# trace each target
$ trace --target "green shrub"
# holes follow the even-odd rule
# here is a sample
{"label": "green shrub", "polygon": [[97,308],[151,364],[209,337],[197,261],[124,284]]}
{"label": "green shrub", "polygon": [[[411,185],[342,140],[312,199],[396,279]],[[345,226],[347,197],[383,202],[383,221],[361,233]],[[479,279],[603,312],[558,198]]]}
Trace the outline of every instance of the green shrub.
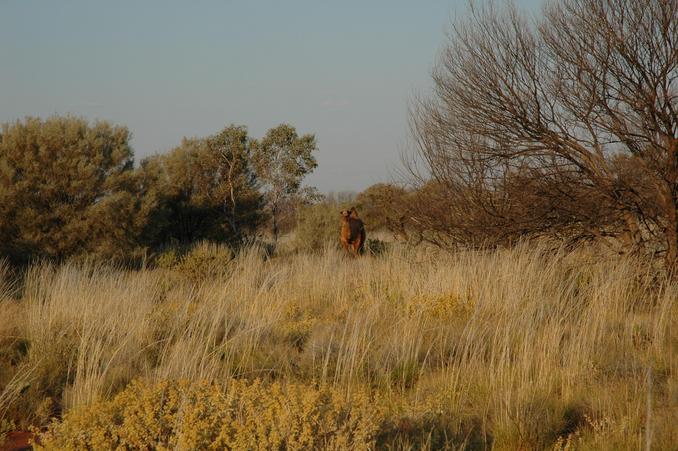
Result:
{"label": "green shrub", "polygon": [[327,246],[333,244],[338,246],[340,226],[339,207],[332,203],[321,203],[300,209],[298,216],[298,220],[294,240],[296,249],[303,251],[318,251],[323,249]]}
{"label": "green shrub", "polygon": [[181,260],[177,266],[178,270],[192,279],[200,279],[206,277],[213,277],[221,275],[225,272],[229,264],[234,257],[234,253],[232,249],[225,245],[207,242],[200,242],[191,249]]}
{"label": "green shrub", "polygon": [[22,121],[0,124],[0,238],[0,253],[17,265],[38,259],[62,259],[82,253],[91,253],[107,257],[125,256],[135,245],[134,240],[137,230],[138,209],[133,186],[133,151],[129,144],[130,134],[128,128],[101,121],[91,124],[83,118],[53,116],[44,120],[29,117]]}
{"label": "green shrub", "polygon": [[155,266],[159,268],[167,269],[171,269],[178,265],[180,261],[181,256],[176,248],[169,248],[157,256],[154,261]]}
{"label": "green shrub", "polygon": [[183,249],[176,247],[169,248],[163,252],[154,259],[154,264],[157,268],[170,269],[175,271],[193,280],[200,280],[205,278],[216,277],[224,274],[229,264],[233,259],[235,255],[234,251],[227,245],[205,241],[201,241],[191,247]]}

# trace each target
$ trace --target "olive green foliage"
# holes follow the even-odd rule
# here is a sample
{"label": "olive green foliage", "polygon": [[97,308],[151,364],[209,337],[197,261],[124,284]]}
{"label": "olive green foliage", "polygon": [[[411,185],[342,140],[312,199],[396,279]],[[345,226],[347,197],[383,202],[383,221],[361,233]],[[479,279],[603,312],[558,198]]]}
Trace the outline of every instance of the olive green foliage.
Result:
{"label": "olive green foliage", "polygon": [[229,125],[217,134],[202,138],[185,138],[179,146],[167,153],[146,158],[135,168],[128,129],[101,121],[91,124],[82,118],[53,116],[45,120],[31,118],[2,125],[0,136],[0,258],[8,258],[12,264],[24,264],[37,259],[99,258],[141,262],[141,256],[154,258],[159,250],[175,247],[184,249],[202,240],[226,244],[233,247],[252,242],[258,229],[270,219],[277,240],[280,224],[293,224],[295,206],[307,203],[315,195],[313,189],[301,187],[302,179],[317,166],[313,153],[316,148],[314,135],[298,136],[293,126],[282,125],[272,129],[259,141],[249,137],[246,126]]}
{"label": "olive green foliage", "polygon": [[256,145],[255,157],[253,159],[255,170],[263,189],[267,210],[270,216],[273,241],[277,241],[279,234],[279,223],[283,206],[291,200],[303,194],[301,187],[301,183],[306,175],[313,171],[318,166],[313,153],[317,147],[314,135],[307,134],[299,137],[294,127],[283,124],[269,130],[266,134]]}
{"label": "olive green foliage", "polygon": [[296,249],[304,251],[318,251],[323,249],[328,246],[339,246],[340,217],[339,213],[341,209],[338,203],[324,201],[320,203],[301,207],[298,212],[297,226],[295,230],[294,241]]}
{"label": "olive green foliage", "polygon": [[253,232],[261,217],[261,197],[257,189],[257,182],[251,166],[251,143],[245,127],[231,125],[215,135],[204,138],[184,139],[180,146],[168,153],[144,159],[139,170],[143,197],[154,203],[156,208],[144,232],[143,241],[152,247],[174,243],[186,244],[202,240],[236,242],[244,236]]}
{"label": "olive green foliage", "polygon": [[45,120],[31,118],[2,125],[0,139],[0,254],[18,262],[39,258],[61,259],[69,255],[90,252],[111,256],[123,254],[134,247],[134,243],[138,203],[134,194],[133,153],[129,144],[130,134],[127,128],[100,121],[90,125],[86,120],[72,117],[51,117]]}
{"label": "olive green foliage", "polygon": [[[285,236],[293,233],[296,228],[298,216],[301,209],[322,201],[326,197],[314,187],[308,186],[302,188],[294,195],[281,202],[277,208],[276,223],[279,236]],[[267,222],[262,225],[261,229],[268,231],[272,228],[272,219],[269,214]],[[276,246],[278,242],[273,242],[272,245]]]}
{"label": "olive green foliage", "polygon": [[168,249],[157,256],[154,262],[156,267],[173,270],[193,280],[199,280],[211,277],[216,277],[225,274],[229,264],[233,259],[235,255],[234,251],[227,245],[203,241],[193,245],[184,251],[175,247]]}

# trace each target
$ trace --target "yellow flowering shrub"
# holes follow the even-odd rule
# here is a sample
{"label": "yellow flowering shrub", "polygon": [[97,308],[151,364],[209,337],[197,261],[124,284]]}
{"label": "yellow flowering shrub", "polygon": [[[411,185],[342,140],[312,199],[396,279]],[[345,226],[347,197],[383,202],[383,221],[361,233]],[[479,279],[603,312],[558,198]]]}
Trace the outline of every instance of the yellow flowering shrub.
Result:
{"label": "yellow flowering shrub", "polygon": [[373,447],[383,413],[364,392],[347,396],[333,389],[321,389],[299,384],[263,383],[259,381],[231,380],[222,387],[213,384],[165,381],[153,384],[136,381],[110,401],[104,401],[68,412],[61,422],[54,422],[40,438],[40,449],[52,450],[107,449],[187,449],[282,449],[291,450],[314,449],[364,449]]}
{"label": "yellow flowering shrub", "polygon": [[294,304],[290,304],[285,313],[285,319],[277,325],[277,331],[283,341],[290,344],[299,351],[302,351],[308,339],[309,339],[318,320],[310,311],[303,310]]}
{"label": "yellow flowering shrub", "polygon": [[470,314],[473,310],[475,306],[475,302],[471,296],[461,296],[455,293],[447,293],[438,295],[417,295],[409,299],[406,305],[407,311],[410,316],[422,314],[435,318],[446,319],[458,316],[464,316]]}
{"label": "yellow flowering shrub", "polygon": [[196,244],[189,249],[182,250],[175,248],[171,248],[154,258],[155,267],[171,270],[186,277],[191,280],[198,281],[204,280],[207,277],[217,277],[223,275],[232,261],[235,255],[232,249],[226,245],[204,241]]}
{"label": "yellow flowering shrub", "polygon": [[206,278],[217,277],[225,274],[230,264],[234,257],[234,253],[232,249],[225,245],[207,242],[200,242],[191,248],[189,252],[184,255],[175,267],[179,272],[194,281],[202,281]]}

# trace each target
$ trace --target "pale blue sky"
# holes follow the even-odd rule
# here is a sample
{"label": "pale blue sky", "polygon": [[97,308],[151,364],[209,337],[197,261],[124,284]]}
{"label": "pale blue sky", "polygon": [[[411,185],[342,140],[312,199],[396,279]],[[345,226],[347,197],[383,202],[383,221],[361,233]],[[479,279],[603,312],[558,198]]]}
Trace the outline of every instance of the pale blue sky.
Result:
{"label": "pale blue sky", "polygon": [[[342,0],[120,1],[65,0],[61,1],[0,0],[0,123],[30,116],[70,113],[90,119],[103,119],[128,126],[133,134],[132,143],[137,159],[173,148],[185,136],[206,136],[231,123],[249,126],[250,136],[261,137],[266,130],[285,121],[302,133],[316,133],[319,167],[306,181],[324,191],[359,191],[374,183],[391,179],[399,166],[399,154],[408,141],[407,106],[414,94],[430,89],[430,71],[452,19],[467,15],[467,0]],[[515,2],[531,13],[539,13],[541,0],[523,0]]]}

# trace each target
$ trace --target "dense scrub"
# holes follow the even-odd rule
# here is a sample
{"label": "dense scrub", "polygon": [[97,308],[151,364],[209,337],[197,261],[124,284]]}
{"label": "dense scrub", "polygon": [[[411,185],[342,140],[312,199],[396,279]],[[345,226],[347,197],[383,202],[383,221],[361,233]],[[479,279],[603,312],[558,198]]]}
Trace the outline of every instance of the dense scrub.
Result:
{"label": "dense scrub", "polygon": [[369,398],[363,395],[346,396],[333,389],[320,390],[295,384],[283,385],[277,383],[267,386],[256,380],[252,383],[242,380],[233,380],[222,388],[214,385],[166,381],[150,385],[135,382],[112,400],[96,403],[88,407],[76,409],[67,415],[62,423],[54,423],[41,439],[41,444],[47,449],[115,449],[119,447],[134,449],[275,449],[301,450],[316,448],[340,450],[362,448],[374,443],[378,425],[379,411],[372,408]]}
{"label": "dense scrub", "polygon": [[[153,426],[144,415],[160,415],[165,404],[147,401],[162,392],[176,394],[162,445],[183,448],[185,419],[177,416],[184,404],[199,418],[231,418],[201,423],[195,439],[214,444],[224,427],[251,427],[291,446],[295,428],[311,428],[313,445],[322,447],[353,436],[338,432],[354,421],[365,425],[360,440],[372,447],[502,449],[636,449],[649,439],[654,449],[670,449],[678,440],[672,421],[678,413],[678,285],[657,274],[645,261],[589,248],[570,252],[532,244],[509,250],[450,254],[394,247],[379,257],[348,259],[331,249],[319,254],[269,258],[257,247],[223,260],[223,271],[214,271],[213,265],[175,265],[132,272],[93,264],[37,265],[21,276],[3,275],[0,314],[0,416],[21,426],[50,427],[44,443],[55,447],[83,445],[96,438],[112,445],[130,431]],[[235,386],[241,387],[236,416],[228,403]],[[292,420],[281,412],[295,412]],[[307,399],[309,407],[296,408]]]}

